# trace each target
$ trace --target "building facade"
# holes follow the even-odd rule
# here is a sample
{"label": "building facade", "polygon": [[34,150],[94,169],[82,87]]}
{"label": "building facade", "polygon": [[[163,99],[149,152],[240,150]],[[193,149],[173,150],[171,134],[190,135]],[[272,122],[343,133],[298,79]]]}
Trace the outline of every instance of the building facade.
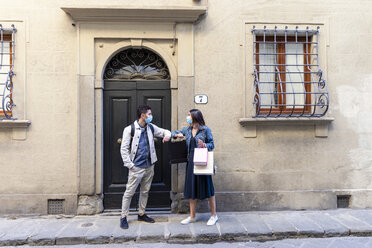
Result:
{"label": "building facade", "polygon": [[[146,103],[152,106],[155,124],[174,131],[185,126],[188,111],[193,108],[201,109],[214,137],[216,173],[213,178],[216,192],[217,211],[329,209],[340,207],[363,208],[372,207],[372,82],[372,47],[369,42],[372,38],[372,2],[365,0],[351,1],[229,1],[185,0],[131,1],[115,0],[108,3],[96,0],[77,1],[1,1],[0,16],[1,31],[0,90],[1,109],[0,119],[0,214],[93,214],[120,208],[121,198],[125,188],[127,171],[122,165],[119,150],[123,128],[134,120],[137,104]],[[156,140],[158,158],[148,208],[155,210],[187,211],[187,202],[183,198],[185,164],[168,164],[166,146]],[[136,208],[137,194],[131,204]]]}

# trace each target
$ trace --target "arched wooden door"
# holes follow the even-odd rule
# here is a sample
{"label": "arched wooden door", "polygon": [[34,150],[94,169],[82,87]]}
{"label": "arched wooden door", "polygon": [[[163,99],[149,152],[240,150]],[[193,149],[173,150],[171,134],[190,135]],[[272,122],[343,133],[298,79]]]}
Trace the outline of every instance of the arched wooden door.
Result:
{"label": "arched wooden door", "polygon": [[[136,109],[139,104],[146,104],[152,107],[153,118],[153,123],[158,126],[170,130],[171,124],[171,105],[170,78],[168,68],[160,56],[149,50],[145,49],[127,49],[116,54],[108,64],[105,70],[104,80],[103,113],[104,121],[103,125],[104,129],[104,209],[120,209],[123,193],[124,193],[128,175],[128,169],[124,167],[120,153],[120,141],[122,134],[124,128],[136,120]],[[158,139],[155,143],[158,160],[155,165],[155,173],[152,185],[150,190],[147,208],[157,210],[169,210],[171,202],[170,198],[171,180],[170,165],[167,157],[167,146]],[[132,200],[131,208],[136,209],[138,205],[138,200],[139,194],[138,190]]]}

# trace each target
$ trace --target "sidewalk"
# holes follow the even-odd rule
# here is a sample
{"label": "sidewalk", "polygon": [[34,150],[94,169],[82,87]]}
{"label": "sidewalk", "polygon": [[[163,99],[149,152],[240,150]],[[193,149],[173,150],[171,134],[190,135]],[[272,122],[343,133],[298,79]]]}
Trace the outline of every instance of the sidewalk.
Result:
{"label": "sidewalk", "polygon": [[188,215],[162,214],[148,214],[156,220],[155,225],[136,221],[137,215],[129,215],[129,229],[123,231],[119,226],[119,215],[115,216],[104,214],[92,216],[77,216],[73,217],[59,216],[13,217],[0,217],[0,245],[57,245],[90,244],[122,243],[130,241],[147,242],[192,243],[198,242],[237,241],[257,240],[261,241],[288,238],[351,236],[372,236],[372,209],[360,210],[342,209],[344,210],[310,211],[246,212],[218,212],[219,220],[215,226],[205,226],[210,214],[197,214],[198,221],[189,225],[180,225],[180,221]]}

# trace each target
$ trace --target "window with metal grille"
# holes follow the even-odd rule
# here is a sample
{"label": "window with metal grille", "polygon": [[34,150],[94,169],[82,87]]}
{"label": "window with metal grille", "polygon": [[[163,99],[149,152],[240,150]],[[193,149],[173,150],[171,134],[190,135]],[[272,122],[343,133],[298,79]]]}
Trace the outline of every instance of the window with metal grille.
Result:
{"label": "window with metal grille", "polygon": [[14,105],[12,97],[14,69],[15,45],[15,36],[16,30],[13,24],[11,29],[2,28],[4,27],[0,23],[0,102],[0,119],[12,119],[12,109]]}
{"label": "window with metal grille", "polygon": [[253,37],[254,79],[255,93],[254,102],[256,110],[256,117],[320,117],[325,115],[328,109],[329,101],[327,86],[322,71],[319,66],[319,28],[311,31],[308,27],[304,30],[299,30],[297,26],[295,30],[290,30],[286,26],[284,30],[272,29],[266,29],[266,25],[263,29],[256,29],[254,26],[252,30]]}

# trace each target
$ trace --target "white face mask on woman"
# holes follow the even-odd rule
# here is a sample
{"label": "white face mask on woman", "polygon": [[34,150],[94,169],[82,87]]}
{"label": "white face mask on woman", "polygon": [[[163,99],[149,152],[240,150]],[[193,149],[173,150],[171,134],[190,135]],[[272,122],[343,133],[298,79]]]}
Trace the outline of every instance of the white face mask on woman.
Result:
{"label": "white face mask on woman", "polygon": [[192,120],[191,116],[187,116],[186,119],[187,122],[190,126],[192,124]]}

